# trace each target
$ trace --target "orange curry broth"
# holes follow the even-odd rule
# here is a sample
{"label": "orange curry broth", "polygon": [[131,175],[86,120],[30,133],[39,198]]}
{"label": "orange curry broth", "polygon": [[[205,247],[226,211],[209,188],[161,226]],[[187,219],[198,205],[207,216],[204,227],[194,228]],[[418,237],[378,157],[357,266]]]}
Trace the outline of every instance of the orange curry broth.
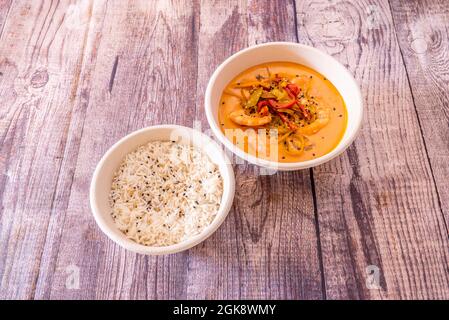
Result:
{"label": "orange curry broth", "polygon": [[[330,152],[338,145],[344,134],[347,124],[347,112],[343,98],[333,84],[322,75],[314,70],[299,64],[287,62],[271,62],[252,67],[242,72],[227,85],[226,90],[233,92],[237,95],[240,95],[240,88],[233,88],[236,83],[255,80],[257,75],[267,75],[267,66],[272,74],[278,74],[282,77],[287,77],[291,82],[295,83],[304,91],[306,85],[309,89],[309,96],[330,109],[330,121],[316,133],[311,135],[306,135],[313,147],[299,155],[291,155],[280,143],[278,149],[278,158],[274,161],[285,162],[297,162],[309,160],[320,157]],[[225,134],[225,129],[240,129],[245,130],[253,128],[254,130],[263,129],[268,126],[250,127],[242,126],[233,122],[229,117],[230,113],[241,108],[240,103],[240,99],[232,95],[223,93],[221,97],[218,115],[221,129]],[[262,158],[269,158],[260,152],[259,153],[256,146],[254,151],[249,147],[247,138],[244,138],[244,143],[239,142],[236,146],[245,151]],[[267,154],[269,154],[269,135],[266,135],[267,138],[266,143]],[[233,143],[237,144],[237,139],[234,139]]]}

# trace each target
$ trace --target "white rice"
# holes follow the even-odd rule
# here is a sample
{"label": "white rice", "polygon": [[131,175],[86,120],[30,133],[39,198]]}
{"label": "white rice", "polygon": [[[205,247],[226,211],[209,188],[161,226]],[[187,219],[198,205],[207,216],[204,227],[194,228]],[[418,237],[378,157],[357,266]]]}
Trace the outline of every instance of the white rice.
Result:
{"label": "white rice", "polygon": [[113,178],[109,199],[112,210],[112,216],[119,229],[130,239],[147,246],[167,246],[181,242],[198,234],[213,221],[219,208],[223,190],[223,183],[217,166],[211,161],[207,155],[193,147],[173,142],[166,142],[156,141],[140,147],[126,156]]}

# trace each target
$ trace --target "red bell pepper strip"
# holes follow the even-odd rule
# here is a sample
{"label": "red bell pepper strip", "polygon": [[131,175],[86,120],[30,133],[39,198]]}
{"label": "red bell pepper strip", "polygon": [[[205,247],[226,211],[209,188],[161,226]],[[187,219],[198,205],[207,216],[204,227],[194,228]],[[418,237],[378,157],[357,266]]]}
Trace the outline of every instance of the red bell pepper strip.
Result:
{"label": "red bell pepper strip", "polygon": [[269,105],[274,108],[277,108],[277,104],[275,100],[271,99],[269,99],[268,102]]}
{"label": "red bell pepper strip", "polygon": [[290,102],[284,104],[280,104],[273,99],[269,99],[268,102],[270,106],[276,109],[283,109],[290,108],[298,102],[295,100],[290,101]]}
{"label": "red bell pepper strip", "polygon": [[287,124],[288,127],[292,130],[297,130],[298,128],[295,124],[288,120],[288,119],[285,115],[280,112],[277,112],[277,113],[283,122]]}
{"label": "red bell pepper strip", "polygon": [[258,102],[257,106],[257,110],[259,113],[264,106],[268,106],[268,104],[269,104],[267,100],[262,100]]}
{"label": "red bell pepper strip", "polygon": [[310,119],[310,112],[309,114],[308,110],[305,109],[304,105],[303,105],[298,101],[297,100],[297,104],[306,119]]}
{"label": "red bell pepper strip", "polygon": [[306,113],[306,109],[305,109],[304,105],[300,104],[298,100],[298,106],[304,114]]}
{"label": "red bell pepper strip", "polygon": [[297,85],[293,84],[291,84],[291,83],[287,85],[286,88],[287,89],[292,93],[293,93],[295,97],[299,94],[300,90],[300,89]]}
{"label": "red bell pepper strip", "polygon": [[285,90],[288,94],[290,98],[295,99],[296,97],[296,95],[288,88],[288,84],[287,87],[284,88]]}
{"label": "red bell pepper strip", "polygon": [[262,107],[259,111],[259,113],[263,116],[264,116],[268,115],[269,111],[268,106],[267,107],[266,105]]}

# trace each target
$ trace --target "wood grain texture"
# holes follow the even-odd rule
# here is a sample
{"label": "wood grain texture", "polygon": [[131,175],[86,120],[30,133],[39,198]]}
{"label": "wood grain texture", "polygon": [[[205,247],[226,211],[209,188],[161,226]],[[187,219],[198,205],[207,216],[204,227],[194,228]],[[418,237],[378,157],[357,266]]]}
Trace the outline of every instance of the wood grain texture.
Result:
{"label": "wood grain texture", "polygon": [[[359,137],[343,156],[313,170],[313,175],[318,202],[319,222],[327,297],[331,299],[350,298],[374,299],[397,298],[447,298],[449,294],[448,251],[448,239],[424,145],[414,107],[405,69],[395,35],[390,9],[387,1],[332,2],[324,1],[297,1],[299,41],[310,44],[331,54],[346,65],[360,83],[365,101],[365,114],[363,128]],[[380,273],[380,286],[378,290],[368,289],[366,283],[367,272],[366,268],[371,265],[378,266]]]}
{"label": "wood grain texture", "polygon": [[436,183],[440,204],[444,214],[447,230],[449,218],[449,189],[447,177],[449,176],[449,79],[449,24],[449,1],[391,1],[394,25],[412,90],[412,95],[430,162],[434,179]]}
{"label": "wood grain texture", "polygon": [[[308,172],[282,173],[260,176],[254,167],[246,164],[234,165],[236,176],[236,195],[233,208],[224,224],[210,240],[191,250],[189,256],[188,297],[213,299],[222,298],[234,299],[238,298],[247,299],[269,298],[276,299],[319,299],[323,297],[312,196]],[[230,1],[201,1],[200,26],[198,41],[198,81],[196,118],[201,120],[203,125],[207,126],[202,103],[207,82],[214,69],[226,58],[236,51],[257,43],[276,40],[296,41],[293,4],[282,1],[252,1],[248,2]]]}
{"label": "wood grain texture", "polygon": [[33,298],[40,273],[47,268],[45,253],[46,248],[58,249],[59,242],[50,243],[50,239],[57,238],[61,228],[61,220],[68,202],[78,148],[76,142],[81,132],[71,132],[71,127],[82,119],[82,110],[74,102],[72,96],[73,79],[79,75],[78,69],[83,52],[85,37],[83,30],[76,30],[63,23],[67,6],[54,2],[14,2],[10,10],[0,44],[0,66],[2,74],[2,90],[6,93],[1,95],[2,142],[1,146],[2,162],[2,175],[0,194],[2,204],[1,227],[1,251],[0,272],[2,276],[0,297],[5,298]]}
{"label": "wood grain texture", "polygon": [[10,9],[12,4],[12,0],[0,0],[0,40],[2,37],[3,31],[9,12]]}
{"label": "wood grain texture", "polygon": [[[146,299],[170,299],[186,297],[185,281],[187,270],[187,253],[162,257],[147,257],[127,252],[104,237],[91,218],[86,192],[95,166],[101,155],[120,137],[132,131],[152,124],[169,123],[192,125],[192,113],[195,103],[195,96],[174,93],[194,92],[196,81],[196,59],[192,25],[193,8],[186,7],[180,2],[159,1],[155,3],[130,1],[125,7],[121,1],[108,3],[104,12],[97,12],[102,9],[96,6],[92,14],[103,17],[100,42],[92,38],[92,45],[99,44],[94,54],[95,68],[87,78],[88,110],[85,121],[78,159],[58,256],[52,282],[51,298]],[[65,268],[72,264],[79,265],[82,279],[81,284],[82,290],[66,290],[65,285],[66,277]],[[87,74],[91,63],[81,70],[82,75]],[[95,29],[90,29],[89,34],[96,34]],[[73,243],[79,244],[73,249]]]}
{"label": "wood grain texture", "polygon": [[[282,1],[229,0],[215,1],[136,1],[100,0],[46,1],[0,0],[0,298],[32,299],[250,299],[334,299],[449,298],[449,247],[447,225],[449,202],[447,159],[449,150],[448,107],[448,15],[447,0],[408,1]],[[297,41],[319,47],[345,64],[361,84],[366,108],[363,129],[356,141],[343,156],[313,170],[262,175],[250,164],[235,164],[237,187],[233,208],[221,228],[205,242],[187,252],[158,258],[129,253],[111,242],[97,227],[89,209],[88,192],[93,169],[104,152],[117,140],[131,131],[153,124],[170,123],[199,127],[210,134],[203,110],[204,91],[211,73],[228,56],[246,46],[269,41]],[[375,264],[380,270],[380,289],[370,290],[366,284],[366,266]],[[73,268],[79,268],[80,289],[71,289],[66,286]]]}

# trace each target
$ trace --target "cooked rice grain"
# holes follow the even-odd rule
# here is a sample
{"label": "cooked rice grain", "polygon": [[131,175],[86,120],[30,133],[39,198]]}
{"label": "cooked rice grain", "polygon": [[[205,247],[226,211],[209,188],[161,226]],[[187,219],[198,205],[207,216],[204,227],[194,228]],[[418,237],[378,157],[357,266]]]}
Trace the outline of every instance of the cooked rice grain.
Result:
{"label": "cooked rice grain", "polygon": [[223,190],[223,183],[217,166],[209,158],[206,154],[193,147],[173,142],[166,142],[156,141],[140,147],[126,156],[113,178],[109,199],[112,210],[112,216],[117,226],[129,238],[138,243],[148,246],[167,246],[181,242],[198,234],[213,221],[219,208]]}

